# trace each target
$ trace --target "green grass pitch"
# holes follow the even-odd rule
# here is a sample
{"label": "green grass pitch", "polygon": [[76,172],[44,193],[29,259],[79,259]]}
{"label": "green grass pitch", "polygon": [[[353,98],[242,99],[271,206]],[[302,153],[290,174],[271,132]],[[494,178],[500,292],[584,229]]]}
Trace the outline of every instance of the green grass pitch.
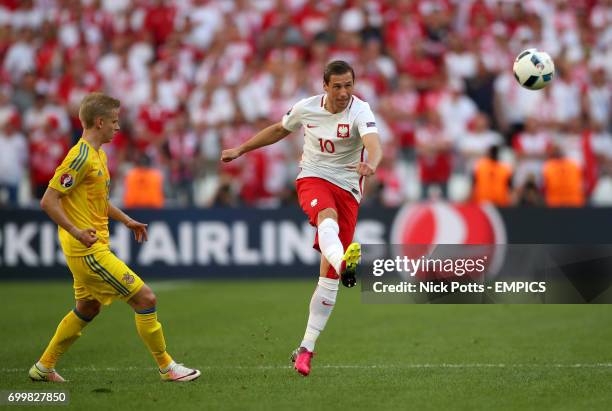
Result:
{"label": "green grass pitch", "polygon": [[309,300],[316,281],[195,282],[151,282],[157,294],[159,317],[164,327],[169,351],[178,361],[201,369],[204,375],[194,383],[179,384],[161,383],[153,362],[136,333],[130,308],[121,302],[106,307],[57,366],[60,373],[71,382],[64,385],[33,383],[27,379],[27,370],[39,356],[61,318],[73,305],[70,282],[0,283],[1,318],[0,325],[0,390],[36,390],[63,389],[70,392],[70,409],[105,410],[203,409],[260,410],[281,409],[367,409],[508,409],[610,409],[612,402],[612,306],[560,305],[362,305],[359,289],[342,289],[326,331],[319,340],[311,374],[307,379],[297,375],[289,365],[289,355],[300,341],[304,330]]}

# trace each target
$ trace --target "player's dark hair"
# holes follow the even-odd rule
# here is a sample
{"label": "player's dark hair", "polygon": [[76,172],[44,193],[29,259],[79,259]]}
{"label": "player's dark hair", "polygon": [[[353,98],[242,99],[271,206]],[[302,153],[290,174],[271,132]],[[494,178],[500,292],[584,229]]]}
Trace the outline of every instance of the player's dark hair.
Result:
{"label": "player's dark hair", "polygon": [[325,68],[323,77],[325,85],[329,85],[329,82],[332,75],[341,75],[350,72],[352,76],[353,82],[355,81],[355,76],[353,68],[346,62],[341,60],[336,60],[327,64]]}

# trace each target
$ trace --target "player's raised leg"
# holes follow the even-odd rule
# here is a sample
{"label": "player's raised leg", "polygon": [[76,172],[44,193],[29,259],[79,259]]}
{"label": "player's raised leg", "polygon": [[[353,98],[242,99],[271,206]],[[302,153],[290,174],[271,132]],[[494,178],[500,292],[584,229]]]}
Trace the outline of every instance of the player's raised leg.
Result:
{"label": "player's raised leg", "polygon": [[332,266],[339,275],[340,273],[344,252],[344,248],[339,237],[339,231],[338,218],[336,210],[332,208],[327,208],[319,211],[317,218],[317,225],[318,243],[322,254],[325,258]]}
{"label": "player's raised leg", "polygon": [[81,332],[86,325],[99,313],[101,304],[95,300],[77,300],[75,308],[66,315],[59,324],[54,335],[46,348],[39,361],[30,368],[29,373],[30,378],[34,381],[57,382],[64,382],[65,380],[55,371],[55,367],[61,355],[66,352],[73,343],[81,336]]}
{"label": "player's raised leg", "polygon": [[145,284],[127,303],[135,310],[135,320],[138,333],[158,364],[160,376],[165,381],[172,381],[181,382],[194,380],[202,374],[199,370],[189,368],[175,362],[167,352],[165,340],[161,323],[157,320],[156,301],[156,297],[151,288]]}
{"label": "player's raised leg", "polygon": [[336,210],[331,208],[326,208],[318,213],[318,223],[317,227],[318,237],[318,241],[321,252],[325,258],[332,266],[338,275],[341,277],[343,285],[350,288],[356,285],[356,268],[361,256],[360,245],[357,243],[351,243],[345,250],[340,237],[340,228],[338,224],[338,216]]}

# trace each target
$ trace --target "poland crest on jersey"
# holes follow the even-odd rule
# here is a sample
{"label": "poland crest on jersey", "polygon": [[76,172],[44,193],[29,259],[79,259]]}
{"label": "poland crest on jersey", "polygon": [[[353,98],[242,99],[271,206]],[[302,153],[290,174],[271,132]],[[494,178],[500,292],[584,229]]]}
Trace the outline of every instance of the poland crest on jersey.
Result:
{"label": "poland crest on jersey", "polygon": [[340,138],[348,138],[349,136],[349,124],[338,124],[337,131],[337,137]]}

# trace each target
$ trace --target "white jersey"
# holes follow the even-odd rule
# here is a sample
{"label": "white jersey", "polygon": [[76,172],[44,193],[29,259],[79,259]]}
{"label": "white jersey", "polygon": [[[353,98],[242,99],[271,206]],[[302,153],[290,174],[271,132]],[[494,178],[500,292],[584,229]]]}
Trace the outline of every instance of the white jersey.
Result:
{"label": "white jersey", "polygon": [[353,95],[349,106],[343,111],[335,114],[331,113],[324,108],[326,93],[298,101],[289,112],[283,116],[282,125],[286,130],[293,132],[303,126],[305,139],[302,158],[300,163],[301,171],[297,178],[316,177],[324,179],[352,193],[356,200],[360,203],[363,187],[363,178],[353,170],[347,170],[347,166],[356,164],[364,160],[364,146],[362,140],[363,136],[372,133],[378,133],[374,116],[368,104]]}

